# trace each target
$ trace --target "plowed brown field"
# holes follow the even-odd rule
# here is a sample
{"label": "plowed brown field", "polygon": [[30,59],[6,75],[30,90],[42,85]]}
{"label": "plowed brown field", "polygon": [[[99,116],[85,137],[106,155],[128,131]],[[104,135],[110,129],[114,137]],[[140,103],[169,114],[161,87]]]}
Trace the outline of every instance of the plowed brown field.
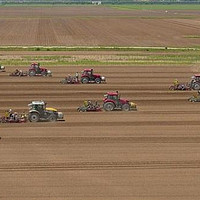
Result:
{"label": "plowed brown field", "polygon": [[[12,107],[18,111],[27,110],[27,104],[32,100],[45,99],[51,107],[55,107],[64,112],[66,121],[53,123],[0,124],[0,199],[19,199],[80,199],[141,199],[145,200],[194,199],[198,200],[200,195],[199,187],[200,159],[199,161],[200,145],[199,131],[200,126],[199,119],[200,112],[198,103],[191,103],[186,100],[193,92],[172,92],[167,90],[169,85],[176,77],[186,82],[193,72],[188,66],[167,67],[139,66],[102,66],[94,67],[95,71],[106,76],[108,83],[99,85],[62,85],[58,83],[64,75],[82,70],[82,67],[50,67],[53,72],[53,78],[45,78],[39,77],[33,78],[23,77],[19,78],[9,77],[5,73],[0,74],[1,95],[0,100],[0,112],[3,113],[6,108]],[[128,98],[138,104],[138,112],[110,112],[88,113],[77,113],[76,109],[84,99],[93,99],[101,101],[105,92],[119,90],[124,98]],[[15,67],[9,67],[8,71],[13,71]]]}
{"label": "plowed brown field", "polygon": [[[92,46],[97,45],[110,46],[114,45],[121,46],[171,46],[175,47],[179,46],[183,47],[188,46],[198,46],[200,42],[200,38],[198,37],[200,34],[200,13],[197,11],[189,11],[185,10],[181,11],[170,11],[166,13],[164,10],[137,10],[123,11],[115,9],[103,7],[91,7],[55,7],[51,8],[45,7],[41,8],[35,7],[24,8],[18,7],[0,7],[0,45],[54,45],[77,46]],[[196,38],[192,38],[189,36],[197,36]]]}
{"label": "plowed brown field", "polygon": [[[155,66],[151,65],[129,66],[96,66],[93,70],[107,77],[107,84],[71,85],[62,85],[58,82],[67,74],[72,74],[83,69],[79,66],[62,66],[48,67],[53,73],[53,77],[9,77],[8,73],[14,71],[16,67],[12,66],[6,68],[7,73],[0,73],[0,114],[4,113],[5,109],[12,108],[17,111],[28,111],[27,104],[33,100],[46,100],[49,106],[57,108],[65,114],[65,122],[50,123],[0,124],[0,199],[15,200],[105,200],[199,200],[200,194],[200,158],[200,138],[199,134],[200,124],[199,120],[200,112],[199,103],[191,103],[186,100],[192,95],[193,91],[168,91],[169,84],[176,78],[187,82],[195,70],[189,66]],[[186,36],[200,36],[200,16],[199,11],[169,11],[137,10],[123,11],[102,7],[42,7],[0,7],[0,45],[64,45],[68,46],[85,45],[158,46],[192,46],[199,45],[199,38],[189,38]],[[118,90],[123,97],[138,104],[138,112],[115,112],[79,113],[75,110],[86,99],[102,101],[105,92]],[[8,60],[20,55],[66,55],[66,52],[55,52],[0,52],[1,58]],[[69,55],[78,55],[82,52],[70,52]],[[101,52],[102,56],[108,52]],[[94,51],[87,54],[93,55]],[[24,66],[20,69],[27,70]],[[121,52],[124,56],[127,52]]]}

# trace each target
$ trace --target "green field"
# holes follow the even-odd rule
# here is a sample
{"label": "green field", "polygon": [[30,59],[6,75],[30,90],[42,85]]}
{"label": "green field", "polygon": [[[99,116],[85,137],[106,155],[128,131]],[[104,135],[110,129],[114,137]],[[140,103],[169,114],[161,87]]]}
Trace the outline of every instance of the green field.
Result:
{"label": "green field", "polygon": [[116,9],[125,10],[200,10],[200,4],[132,4],[130,5],[111,5],[109,6]]}
{"label": "green field", "polygon": [[[198,5],[198,3],[196,4],[104,4],[100,5],[101,7],[105,6],[106,7],[110,7],[115,9],[124,10],[200,10],[200,2]],[[72,6],[95,6],[88,3],[82,4],[73,4],[61,3],[63,4],[55,3],[47,3],[49,2],[41,4],[39,3],[10,3],[0,4],[0,7],[7,6],[14,6],[19,7],[24,6],[43,7],[51,7],[56,6],[60,7],[65,6],[69,7]]]}
{"label": "green field", "polygon": [[119,50],[115,51],[113,50],[111,54],[107,54],[99,55],[97,51],[91,54],[83,53],[84,51],[77,53],[73,55],[68,55],[67,52],[60,52],[56,55],[48,55],[48,51],[38,55],[34,50],[32,55],[26,55],[26,53],[17,55],[19,54],[13,52],[13,55],[9,54],[8,55],[4,54],[0,54],[0,64],[6,66],[28,66],[32,62],[39,62],[43,65],[50,66],[74,66],[72,65],[79,66],[77,65],[86,66],[99,66],[112,65],[110,66],[116,65],[125,66],[148,65],[161,66],[159,65],[168,66],[187,65],[191,65],[199,63],[200,59],[199,49],[194,50],[168,49],[167,50],[163,49],[150,50],[144,49],[140,49],[132,51],[125,51]]}

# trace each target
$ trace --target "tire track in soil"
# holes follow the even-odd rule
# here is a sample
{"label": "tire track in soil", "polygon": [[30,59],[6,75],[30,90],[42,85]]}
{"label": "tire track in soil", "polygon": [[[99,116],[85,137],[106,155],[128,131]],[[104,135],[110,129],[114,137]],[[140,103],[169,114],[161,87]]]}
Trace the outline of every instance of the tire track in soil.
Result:
{"label": "tire track in soil", "polygon": [[0,142],[2,143],[0,144],[59,144],[88,144],[103,144],[124,143],[178,143],[200,143],[200,137],[149,137],[114,137],[116,136],[108,137],[101,137],[99,136],[93,137],[89,136],[91,137],[2,137]]}
{"label": "tire track in soil", "polygon": [[0,174],[1,172],[10,171],[56,171],[77,170],[125,170],[129,169],[133,170],[152,169],[170,169],[191,168],[200,168],[200,161],[196,160],[198,161],[168,161],[170,162],[164,161],[154,161],[132,162],[127,161],[121,162],[82,162],[60,163],[52,163],[48,162],[40,163],[1,163],[0,166]]}

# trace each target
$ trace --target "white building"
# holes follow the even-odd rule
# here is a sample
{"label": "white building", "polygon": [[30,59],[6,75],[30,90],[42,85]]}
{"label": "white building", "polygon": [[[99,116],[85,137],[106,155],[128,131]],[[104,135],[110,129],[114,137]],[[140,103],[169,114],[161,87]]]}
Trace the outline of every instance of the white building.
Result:
{"label": "white building", "polygon": [[100,1],[92,1],[92,4],[95,5],[101,5],[103,3]]}

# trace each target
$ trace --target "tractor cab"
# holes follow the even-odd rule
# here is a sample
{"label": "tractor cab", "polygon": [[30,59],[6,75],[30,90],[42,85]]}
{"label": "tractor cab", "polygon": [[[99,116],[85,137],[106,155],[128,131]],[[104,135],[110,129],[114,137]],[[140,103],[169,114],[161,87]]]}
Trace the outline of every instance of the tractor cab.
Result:
{"label": "tractor cab", "polygon": [[88,78],[89,81],[91,81],[95,79],[93,72],[93,69],[84,69],[84,71],[82,73],[81,78],[85,78],[84,77]]}
{"label": "tractor cab", "polygon": [[46,110],[46,103],[43,101],[32,101],[32,103],[28,104],[29,108],[29,110],[37,110],[35,111],[44,110],[42,111]]}
{"label": "tractor cab", "polygon": [[40,67],[40,63],[35,63],[35,62],[31,64],[31,68],[39,68]]}
{"label": "tractor cab", "polygon": [[39,72],[40,70],[40,63],[32,63],[30,67],[31,70],[34,70]]}
{"label": "tractor cab", "polygon": [[105,97],[104,101],[107,100],[118,101],[120,98],[120,96],[118,92],[109,92],[105,95],[103,96]]}
{"label": "tractor cab", "polygon": [[191,77],[191,79],[196,81],[200,81],[200,74],[195,74],[195,75]]}
{"label": "tractor cab", "polygon": [[27,106],[29,106],[29,110],[32,112],[35,111],[36,112],[41,116],[43,116],[45,111],[46,111],[46,103],[43,101],[33,101],[32,103]]}
{"label": "tractor cab", "polygon": [[92,76],[93,74],[93,69],[84,69],[83,73],[82,71],[82,76]]}

